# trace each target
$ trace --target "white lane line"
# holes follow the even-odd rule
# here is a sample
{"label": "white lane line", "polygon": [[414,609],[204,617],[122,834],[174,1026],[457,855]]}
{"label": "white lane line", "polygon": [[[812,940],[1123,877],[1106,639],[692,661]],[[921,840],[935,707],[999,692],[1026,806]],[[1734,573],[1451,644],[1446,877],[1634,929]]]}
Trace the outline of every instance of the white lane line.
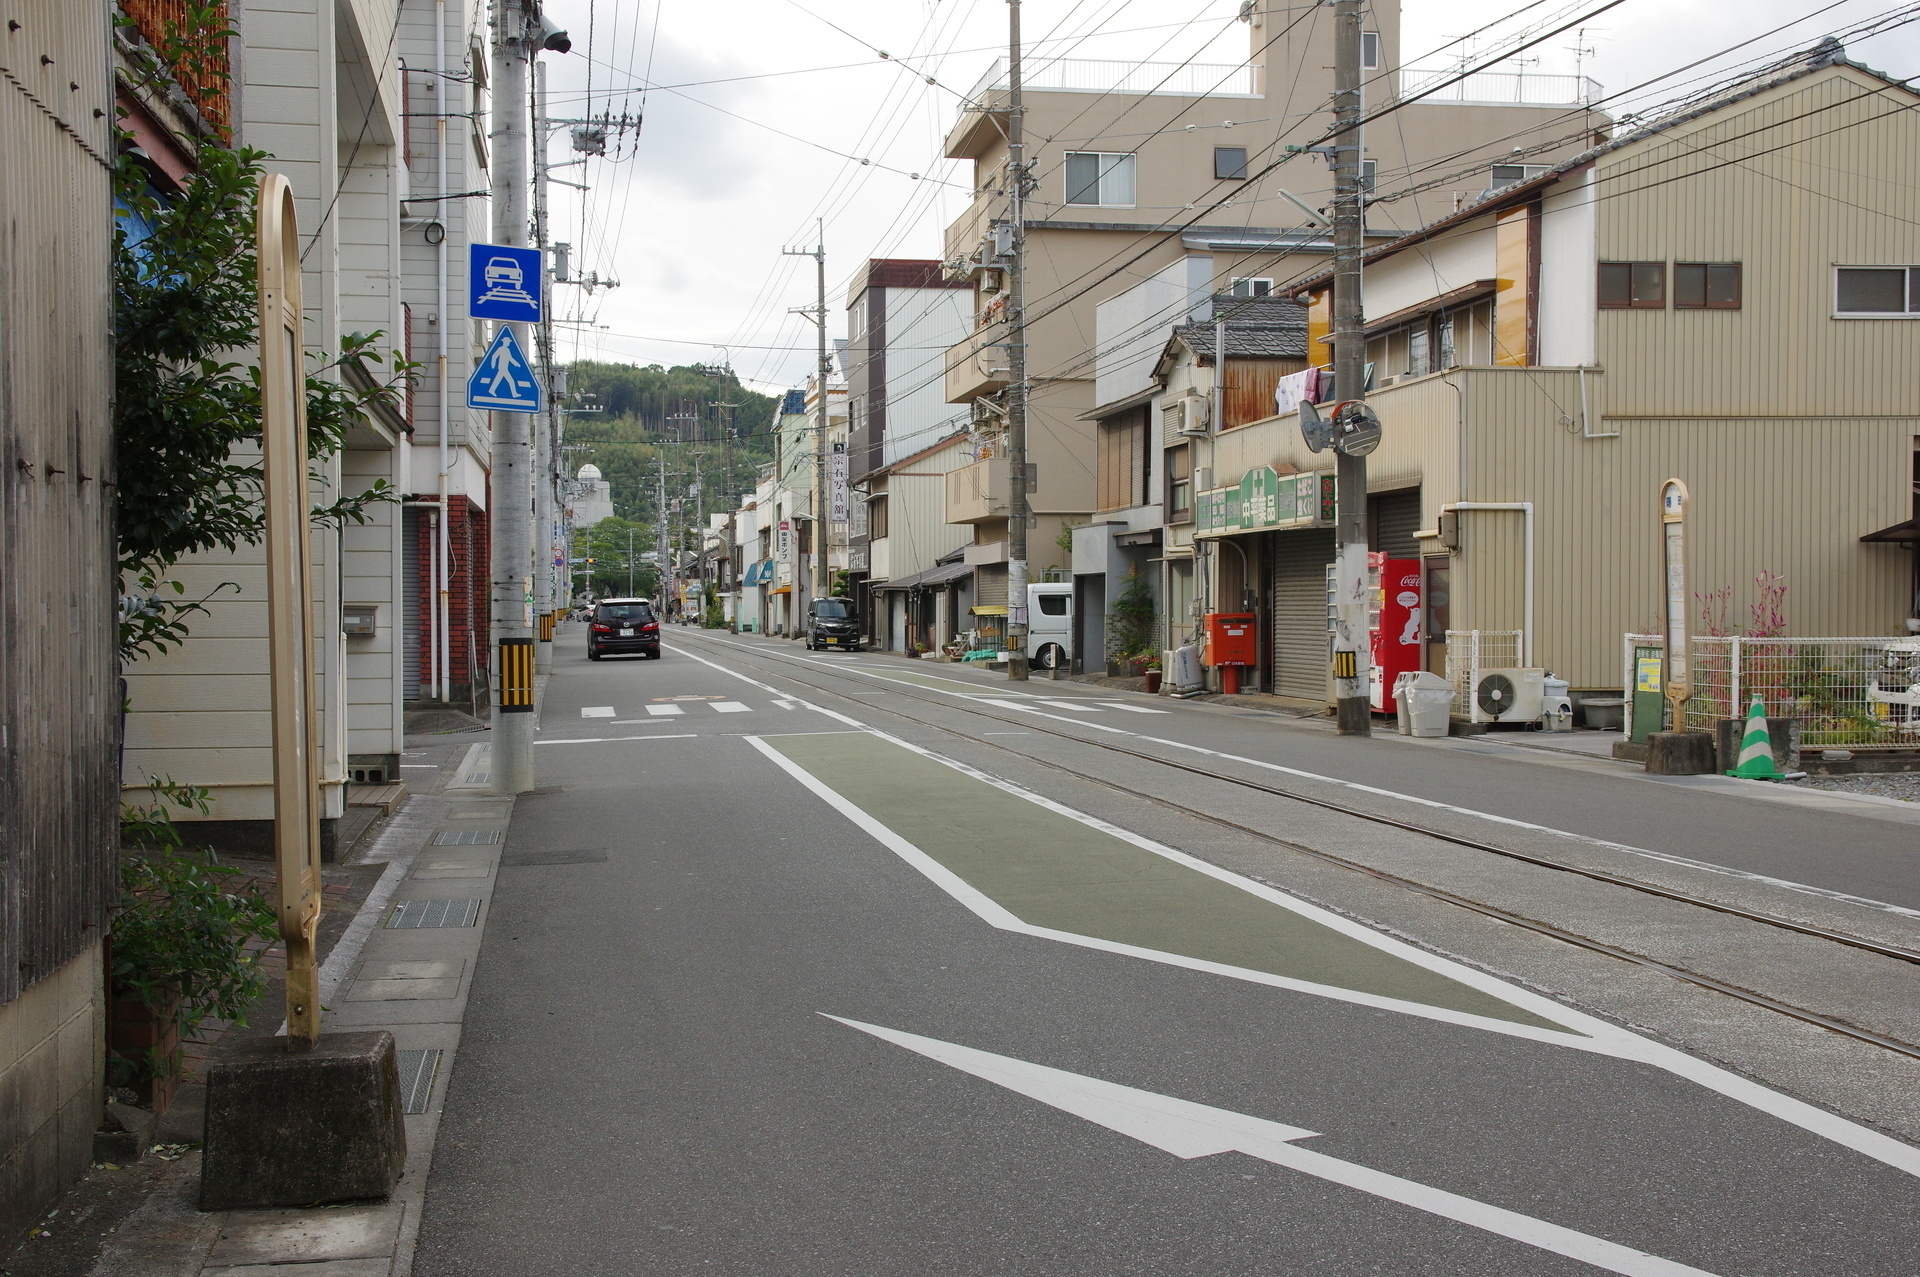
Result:
{"label": "white lane line", "polygon": [[744,703],[733,701],[724,701],[711,703],[711,708],[717,713],[735,713],[750,712],[750,707]]}
{"label": "white lane line", "polygon": [[1095,705],[1083,705],[1056,699],[1040,699],[1038,703],[1061,709],[1068,709],[1083,712],[1098,712],[1105,706]]}
{"label": "white lane line", "polygon": [[610,743],[636,741],[651,741],[671,739],[687,739],[696,738],[697,734],[687,733],[685,734],[652,734],[644,736],[605,737],[597,738],[577,738],[535,741],[539,745],[567,745],[593,743]]}
{"label": "white lane line", "polygon": [[1135,713],[1152,714],[1171,714],[1168,710],[1137,705],[1119,701],[1098,701],[1099,705]]}
{"label": "white lane line", "polygon": [[685,711],[680,705],[650,705],[645,707],[648,714],[655,717],[683,716]]}
{"label": "white lane line", "polygon": [[776,700],[772,703],[777,707],[784,710],[792,710],[795,706],[793,701],[781,699],[783,700]]}
{"label": "white lane line", "polygon": [[[1295,897],[1110,824],[877,729],[866,728],[876,736],[1008,792],[1268,900],[1390,954],[1497,997],[1586,1036],[1581,1037],[1306,982],[1026,924],[885,825],[753,735],[744,738],[778,766],[985,921],[998,929],[1273,986],[1649,1064],[1904,1172],[1920,1178],[1920,1149],[1777,1091],[1701,1059],[1502,980],[1463,963],[1435,955]],[[855,727],[866,726],[843,715],[835,715]]]}
{"label": "white lane line", "polygon": [[[801,697],[792,695],[740,672],[729,668],[683,648],[671,647],[666,649],[695,660],[716,670],[776,696],[785,696],[802,706],[835,720],[861,730],[870,730],[867,725],[846,715],[813,703]],[[735,643],[729,643],[734,646],[749,646]]]}
{"label": "white lane line", "polygon": [[608,706],[600,707],[583,707],[580,712],[582,718],[612,718],[616,712],[614,707]]}
{"label": "white lane line", "polygon": [[1319,1137],[1317,1132],[934,1039],[822,1013],[828,1018],[1186,1160],[1237,1152],[1628,1277],[1713,1277],[1704,1270],[1461,1195],[1296,1146],[1295,1141]]}

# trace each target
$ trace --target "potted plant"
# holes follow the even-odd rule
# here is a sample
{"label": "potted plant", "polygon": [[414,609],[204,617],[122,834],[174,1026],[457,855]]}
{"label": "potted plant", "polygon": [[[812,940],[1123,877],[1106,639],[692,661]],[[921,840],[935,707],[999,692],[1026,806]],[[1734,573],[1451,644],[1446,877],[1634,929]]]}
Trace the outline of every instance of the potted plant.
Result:
{"label": "potted plant", "polygon": [[158,1111],[168,1104],[181,1076],[181,1040],[191,1036],[203,1021],[215,1017],[244,1025],[247,1011],[265,987],[258,965],[259,951],[279,936],[276,910],[266,893],[233,868],[219,864],[212,852],[187,848],[168,811],[168,804],[208,811],[207,791],[150,778],[149,787],[159,798],[153,807],[123,807],[122,896],[110,933],[110,973],[113,1001],[109,1034],[109,1078],[113,1084],[132,1088],[141,1101]]}
{"label": "potted plant", "polygon": [[1158,652],[1144,652],[1139,654],[1135,658],[1145,680],[1145,691],[1150,694],[1158,694],[1162,679],[1162,659]]}

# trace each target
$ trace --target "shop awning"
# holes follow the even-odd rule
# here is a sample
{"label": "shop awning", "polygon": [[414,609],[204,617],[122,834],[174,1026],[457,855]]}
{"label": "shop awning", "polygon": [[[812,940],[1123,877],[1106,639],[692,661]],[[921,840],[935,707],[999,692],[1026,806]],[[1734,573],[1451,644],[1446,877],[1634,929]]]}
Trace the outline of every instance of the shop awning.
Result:
{"label": "shop awning", "polygon": [[985,616],[1008,616],[1008,608],[1004,605],[981,605],[969,608],[969,612],[974,615]]}
{"label": "shop awning", "polygon": [[793,591],[791,585],[784,585],[775,588],[770,593],[775,596],[788,595]]}
{"label": "shop awning", "polygon": [[923,586],[940,585],[954,581],[971,574],[975,570],[973,565],[962,562],[945,565],[907,576],[873,584],[871,588],[878,590],[901,590]]}
{"label": "shop awning", "polygon": [[1920,545],[1920,519],[1911,519],[1859,537],[1860,542],[1879,543],[1903,543],[1911,545]]}

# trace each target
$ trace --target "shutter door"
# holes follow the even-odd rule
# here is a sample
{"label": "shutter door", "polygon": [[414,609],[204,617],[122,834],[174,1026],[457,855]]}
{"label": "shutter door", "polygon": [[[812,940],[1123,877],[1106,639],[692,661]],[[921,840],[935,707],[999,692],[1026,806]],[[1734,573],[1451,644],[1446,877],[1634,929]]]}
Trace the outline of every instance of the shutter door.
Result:
{"label": "shutter door", "polygon": [[1274,694],[1319,701],[1327,695],[1329,650],[1326,620],[1326,568],[1334,556],[1333,529],[1312,529],[1271,536],[1270,604],[1272,619]]}
{"label": "shutter door", "polygon": [[1006,606],[1008,601],[1008,570],[1005,564],[979,565],[974,572],[975,596],[972,606]]}
{"label": "shutter door", "polygon": [[1419,548],[1414,536],[1419,527],[1421,511],[1420,489],[1414,488],[1377,494],[1369,496],[1370,549],[1397,558],[1415,558],[1419,556]]}
{"label": "shutter door", "polygon": [[410,700],[422,699],[420,685],[421,680],[422,618],[420,570],[423,544],[422,529],[427,525],[420,508],[402,508],[402,630],[403,696]]}

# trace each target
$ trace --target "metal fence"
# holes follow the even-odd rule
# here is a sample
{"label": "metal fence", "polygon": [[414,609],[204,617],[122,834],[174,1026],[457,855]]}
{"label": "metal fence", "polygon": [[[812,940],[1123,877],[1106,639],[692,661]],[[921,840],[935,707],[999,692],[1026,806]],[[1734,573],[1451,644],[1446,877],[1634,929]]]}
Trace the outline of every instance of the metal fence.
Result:
{"label": "metal fence", "polygon": [[1507,104],[1583,106],[1600,97],[1600,85],[1585,76],[1529,72],[1477,71],[1457,80],[1458,67],[1409,68],[1401,71],[1401,97],[1407,98],[1424,93],[1423,102],[1438,104]]}
{"label": "metal fence", "polygon": [[[1030,91],[1054,91],[1191,96],[1254,96],[1256,72],[1247,64],[1206,64],[1062,58],[1029,60],[1023,68],[1023,87]],[[968,101],[977,104],[985,92],[1008,87],[1005,61],[997,59],[969,92]]]}
{"label": "metal fence", "polygon": [[1523,632],[1518,630],[1447,630],[1446,676],[1453,692],[1452,717],[1465,720],[1471,717],[1472,693],[1482,669],[1516,668],[1522,665]]}
{"label": "metal fence", "polygon": [[1920,749],[1920,639],[1879,637],[1782,637],[1706,636],[1690,640],[1688,727],[1710,730],[1715,719],[1743,716],[1757,697],[1769,715],[1802,719],[1802,749]]}

